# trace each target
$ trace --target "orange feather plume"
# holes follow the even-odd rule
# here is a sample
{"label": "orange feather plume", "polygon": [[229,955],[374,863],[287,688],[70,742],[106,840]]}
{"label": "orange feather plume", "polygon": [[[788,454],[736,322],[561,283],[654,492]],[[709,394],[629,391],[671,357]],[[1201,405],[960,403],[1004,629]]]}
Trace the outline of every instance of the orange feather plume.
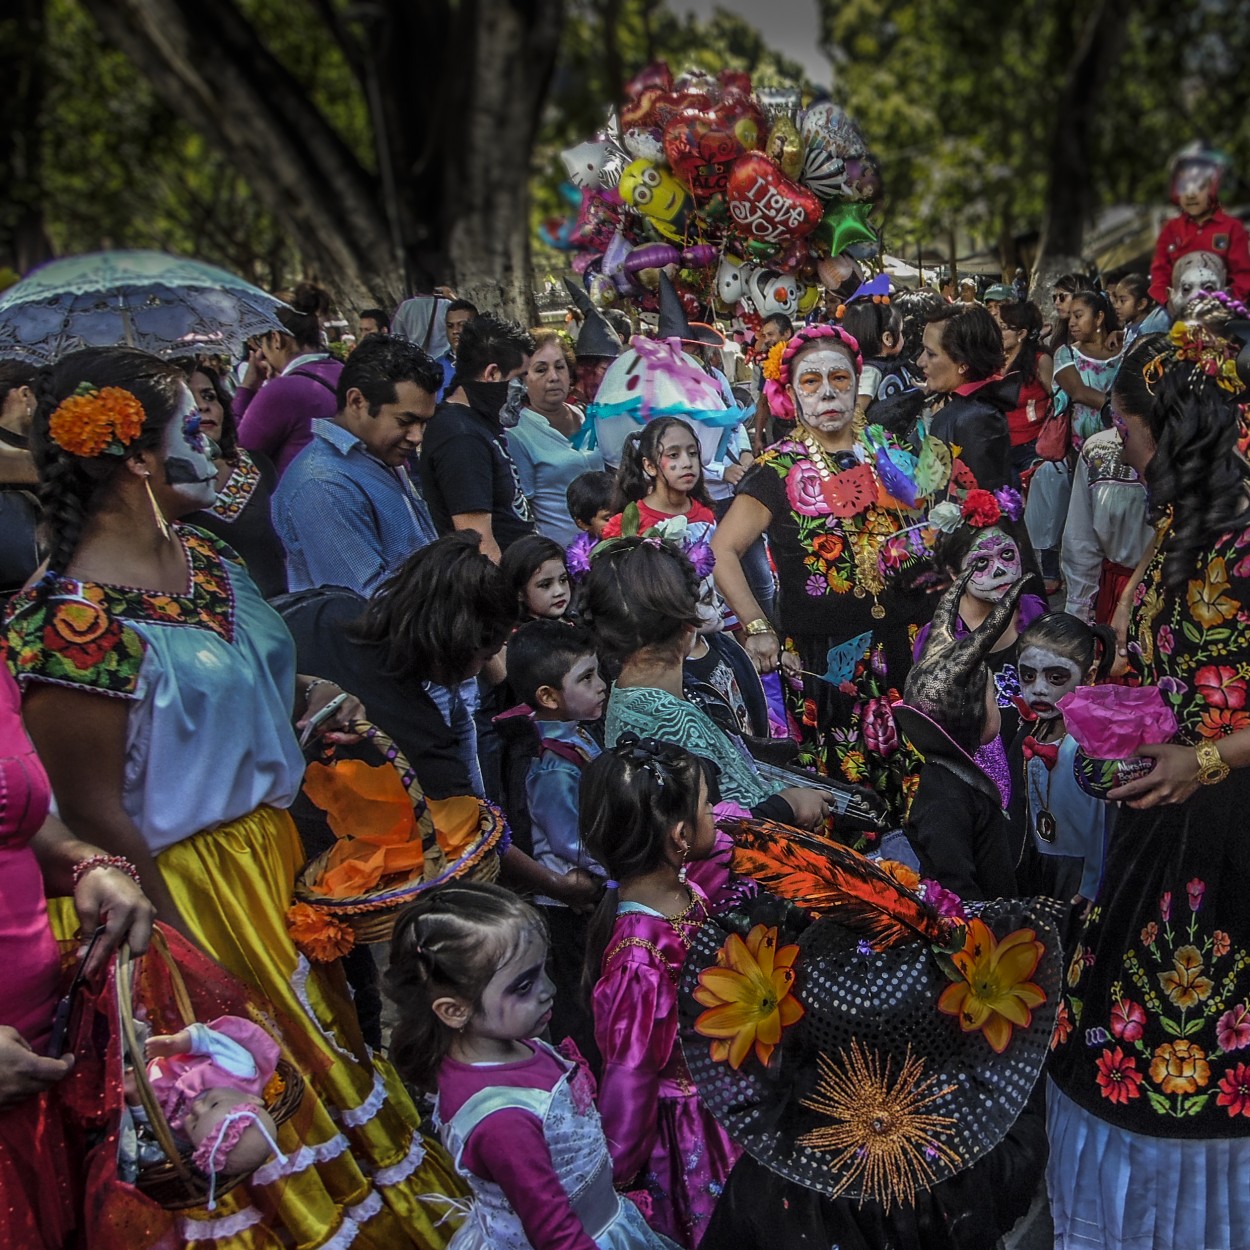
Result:
{"label": "orange feather plume", "polygon": [[738,874],[751,877],[771,893],[836,921],[861,934],[879,951],[901,942],[922,940],[940,944],[948,938],[949,922],[863,855],[830,840],[766,820],[741,821],[730,830],[734,839],[733,868]]}

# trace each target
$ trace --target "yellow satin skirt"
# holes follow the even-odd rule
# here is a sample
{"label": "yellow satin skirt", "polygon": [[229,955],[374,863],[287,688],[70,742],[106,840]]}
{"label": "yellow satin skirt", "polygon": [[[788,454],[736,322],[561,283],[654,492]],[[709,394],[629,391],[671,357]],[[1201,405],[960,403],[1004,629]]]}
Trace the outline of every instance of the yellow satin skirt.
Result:
{"label": "yellow satin skirt", "polygon": [[303,1250],[332,1246],[334,1250],[442,1250],[458,1223],[452,1203],[466,1192],[441,1144],[421,1134],[417,1108],[388,1062],[372,1057],[363,1041],[340,965],[311,965],[293,946],[283,921],[304,852],[289,814],[263,806],[234,822],[200,833],[161,852],[155,860],[197,944],[271,1004],[284,1035],[288,1058],[306,1075],[307,1089],[296,1114],[279,1129],[278,1142],[288,1161],[271,1160],[242,1185],[221,1197],[214,1212],[200,1211],[179,1218],[180,1235],[193,1250],[280,1250],[293,1244]]}

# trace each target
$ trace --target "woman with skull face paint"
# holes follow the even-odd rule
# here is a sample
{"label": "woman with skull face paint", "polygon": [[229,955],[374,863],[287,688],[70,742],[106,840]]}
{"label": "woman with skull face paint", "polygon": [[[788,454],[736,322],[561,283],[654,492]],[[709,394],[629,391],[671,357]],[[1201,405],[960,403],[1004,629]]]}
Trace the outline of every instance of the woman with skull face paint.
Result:
{"label": "woman with skull face paint", "polygon": [[[963,638],[980,627],[992,609],[1024,574],[1021,547],[1011,530],[1012,515],[1002,513],[998,502],[988,492],[971,492],[963,505],[965,522],[951,533],[939,531],[934,550],[935,562],[956,582],[967,572],[968,586],[959,601],[955,636]],[[1028,593],[1021,595],[1018,609],[984,658],[991,674],[1000,718],[1000,731],[974,754],[979,766],[990,775],[1000,790],[1005,807],[1018,786],[1008,766],[1007,750],[1020,725],[1016,700],[1022,692],[1017,667],[1020,633],[1048,609],[1044,599]],[[914,657],[919,659],[931,627],[926,624],[915,638]],[[1019,516],[1018,495],[1008,503]]]}
{"label": "woman with skull face paint", "polygon": [[1109,799],[1123,804],[1109,847],[1100,895],[1078,932],[1054,1041],[1047,1103],[1051,1152],[1048,1181],[1057,1245],[1169,1250],[1240,1245],[1250,1219],[1250,948],[1250,848],[1245,814],[1250,807],[1250,468],[1237,452],[1237,410],[1246,386],[1236,367],[1239,346],[1199,328],[1181,326],[1168,336],[1142,336],[1125,358],[1112,392],[1112,418],[1123,433],[1125,459],[1145,480],[1151,518],[1162,536],[1132,597],[1129,660],[1140,680],[1159,689],[1179,724],[1172,742],[1143,745],[1137,754],[1155,762],[1149,774],[1112,789]]}
{"label": "woman with skull face paint", "polygon": [[[911,756],[901,748],[888,707],[912,660],[908,627],[928,618],[927,597],[901,588],[898,576],[918,559],[909,542],[917,513],[888,493],[855,426],[856,380],[861,363],[856,341],[837,326],[813,326],[800,331],[786,344],[778,377],[766,383],[772,411],[797,417],[793,435],[768,449],[741,480],[735,499],[713,538],[717,586],[744,627],[746,648],[761,674],[783,669],[790,682],[793,714],[803,733],[803,762],[851,782],[869,785],[901,816]],[[778,573],[779,593],[775,622],[765,617],[742,572],[741,555],[766,530]]]}
{"label": "woman with skull face paint", "polygon": [[1016,867],[1020,894],[1054,897],[1065,903],[1090,903],[1098,897],[1106,844],[1114,825],[1116,806],[1086,794],[1076,783],[1073,768],[1078,745],[1067,732],[1058,701],[1078,687],[1106,679],[1114,659],[1114,635],[1108,626],[1093,627],[1068,614],[1056,612],[1043,615],[1025,630],[1019,640],[1019,679],[1028,718],[1012,751],[1020,754],[1025,785],[1011,812],[1027,830]]}
{"label": "woman with skull face paint", "polygon": [[[22,688],[24,722],[49,775],[60,817],[75,834],[132,863],[161,920],[176,927],[264,998],[283,1025],[285,1054],[308,1076],[300,1114],[280,1129],[278,1141],[291,1166],[277,1163],[221,1199],[214,1220],[193,1235],[229,1247],[290,1240],[313,1248],[361,1230],[363,1242],[400,1247],[444,1245],[437,1223],[446,1211],[424,1207],[421,1195],[459,1191],[449,1159],[422,1135],[416,1108],[387,1064],[370,1062],[337,962],[314,969],[293,945],[284,920],[304,851],[286,809],[299,788],[305,766],[291,721],[308,717],[342,692],[331,684],[297,676],[292,638],[228,546],[176,520],[213,503],[218,470],[181,371],[140,351],[112,347],[74,352],[41,375],[33,439],[49,546],[46,574],[12,601],[6,655]],[[326,726],[335,742],[364,709],[350,697]]]}

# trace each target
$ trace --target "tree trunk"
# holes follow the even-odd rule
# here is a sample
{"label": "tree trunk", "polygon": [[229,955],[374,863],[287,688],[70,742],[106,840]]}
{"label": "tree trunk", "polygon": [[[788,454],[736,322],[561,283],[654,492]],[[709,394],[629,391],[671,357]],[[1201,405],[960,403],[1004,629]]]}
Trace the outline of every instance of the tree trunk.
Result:
{"label": "tree trunk", "polygon": [[82,0],[108,38],[127,54],[170,107],[207,137],[289,232],[293,243],[330,286],[340,307],[393,306],[408,295],[448,281],[481,306],[515,317],[533,316],[528,194],[529,158],[556,53],[564,0],[380,0],[351,14],[320,0],[300,20],[323,20],[321,36],[336,40],[364,89],[381,176],[366,168],[316,107],[302,86],[266,48],[233,0]]}
{"label": "tree trunk", "polygon": [[1082,253],[1084,233],[1094,209],[1091,155],[1094,138],[1094,119],[1110,72],[1122,53],[1134,0],[1099,0],[1084,26],[1081,38],[1070,63],[1057,107],[1050,148],[1048,189],[1043,225],[1031,281],[1032,292],[1047,292],[1060,274],[1085,269]]}
{"label": "tree trunk", "polygon": [[0,21],[0,81],[5,84],[0,100],[0,188],[4,188],[0,209],[0,265],[21,275],[51,255],[42,217],[41,158],[42,131],[38,121],[44,97],[46,32],[46,0],[11,0],[8,11]]}
{"label": "tree trunk", "polygon": [[464,76],[473,86],[457,140],[449,145],[444,211],[448,226],[448,248],[458,292],[484,309],[503,310],[531,325],[536,322],[529,234],[529,197],[530,157],[558,45],[563,0],[479,0],[476,6],[465,6],[462,15],[472,20],[472,29],[464,31]]}

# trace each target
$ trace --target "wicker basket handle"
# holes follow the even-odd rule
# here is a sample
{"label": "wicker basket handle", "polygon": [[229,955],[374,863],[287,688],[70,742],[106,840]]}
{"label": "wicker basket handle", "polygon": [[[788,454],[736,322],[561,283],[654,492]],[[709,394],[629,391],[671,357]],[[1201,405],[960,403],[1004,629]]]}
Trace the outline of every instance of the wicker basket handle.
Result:
{"label": "wicker basket handle", "polygon": [[[129,1055],[138,1095],[162,1151],[182,1180],[191,1181],[192,1174],[183,1161],[167,1120],[148,1078],[144,1050],[138,1039],[134,1016],[134,978],[135,960],[128,943],[123,943],[114,962],[114,974],[118,1011],[125,1052]],[[184,983],[168,949],[164,936],[155,928],[152,935],[152,945],[169,969],[176,1003],[185,1023],[190,1024],[194,1021]]]}

